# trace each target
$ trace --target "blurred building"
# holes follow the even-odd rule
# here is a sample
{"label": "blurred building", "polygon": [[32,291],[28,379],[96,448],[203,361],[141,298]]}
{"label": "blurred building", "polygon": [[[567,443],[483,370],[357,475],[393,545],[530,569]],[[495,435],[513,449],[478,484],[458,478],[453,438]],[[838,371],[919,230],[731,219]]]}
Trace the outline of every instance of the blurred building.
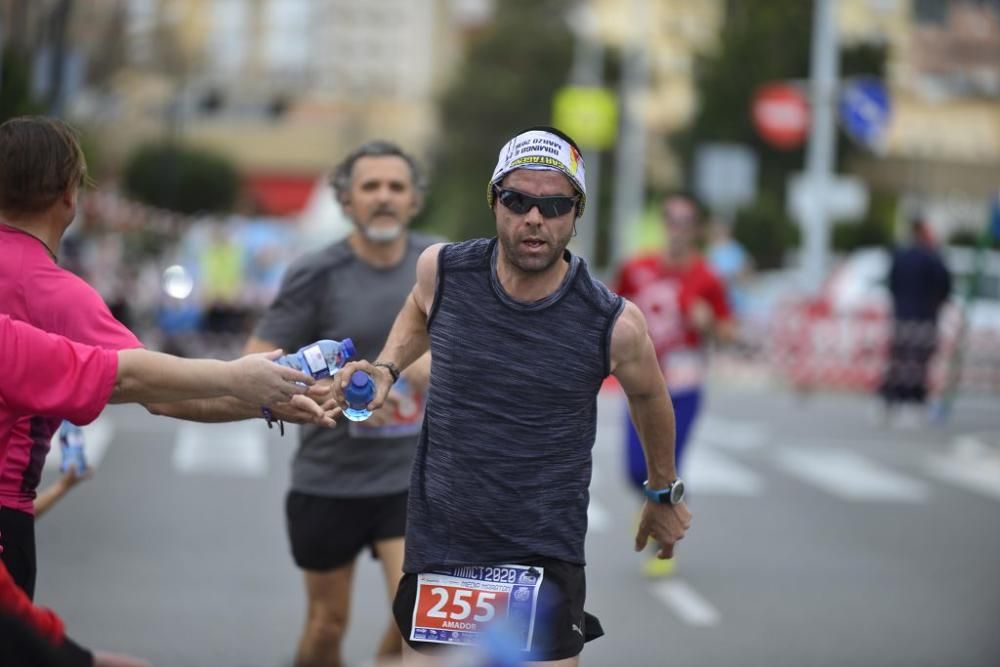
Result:
{"label": "blurred building", "polygon": [[[642,116],[650,138],[664,137],[685,127],[694,115],[697,102],[694,74],[695,57],[716,47],[725,16],[726,0],[587,0],[594,16],[595,35],[603,44],[622,52],[644,44],[649,87],[641,102]],[[649,176],[654,183],[663,184],[680,182],[679,165],[668,151],[666,141],[647,141]]]}
{"label": "blurred building", "polygon": [[115,165],[139,142],[170,136],[215,149],[233,158],[247,176],[257,203],[270,212],[286,213],[303,207],[316,180],[341,156],[360,142],[377,136],[394,140],[419,153],[425,151],[437,127],[436,97],[456,69],[465,31],[490,19],[493,0],[120,0],[100,3],[73,3],[73,36],[90,47],[90,63],[104,63],[103,78],[74,97],[70,115],[105,139],[105,160]]}
{"label": "blurred building", "polygon": [[982,228],[987,214],[986,196],[1000,188],[1000,0],[839,0],[838,9],[843,42],[870,41],[889,44],[888,80],[894,107],[884,154],[857,161],[851,168],[864,176],[873,186],[903,194],[905,213],[925,212],[942,236],[962,227]]}

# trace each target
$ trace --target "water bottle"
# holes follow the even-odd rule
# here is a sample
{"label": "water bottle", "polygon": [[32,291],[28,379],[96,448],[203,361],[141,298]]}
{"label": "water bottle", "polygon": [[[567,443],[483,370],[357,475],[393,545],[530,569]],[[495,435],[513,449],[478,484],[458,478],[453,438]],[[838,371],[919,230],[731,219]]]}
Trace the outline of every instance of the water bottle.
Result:
{"label": "water bottle", "polygon": [[344,410],[344,414],[349,420],[357,422],[368,420],[372,413],[366,407],[375,396],[375,387],[373,379],[366,373],[362,371],[355,371],[352,375],[348,384],[344,389],[344,396],[349,406]]}
{"label": "water bottle", "polygon": [[317,341],[303,347],[294,353],[285,354],[275,361],[281,365],[293,368],[308,374],[317,380],[329,377],[337,372],[347,360],[356,354],[355,346],[350,338],[346,338],[342,341],[338,341],[326,339]]}
{"label": "water bottle", "polygon": [[68,472],[71,467],[75,469],[77,475],[82,477],[87,471],[87,466],[84,449],[84,434],[82,428],[64,419],[59,430],[59,437],[62,460],[60,466],[60,472],[64,474]]}

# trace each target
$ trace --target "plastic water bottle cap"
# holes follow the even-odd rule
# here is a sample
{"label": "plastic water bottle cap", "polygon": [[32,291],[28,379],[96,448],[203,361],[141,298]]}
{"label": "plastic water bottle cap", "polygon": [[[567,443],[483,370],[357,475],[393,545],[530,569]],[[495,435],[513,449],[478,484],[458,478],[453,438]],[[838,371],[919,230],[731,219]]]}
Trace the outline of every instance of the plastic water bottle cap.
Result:
{"label": "plastic water bottle cap", "polygon": [[353,342],[351,338],[347,337],[341,341],[341,349],[343,356],[344,361],[356,355],[356,349]]}
{"label": "plastic water bottle cap", "polygon": [[370,380],[369,376],[364,371],[356,371],[352,374],[351,381],[351,385],[356,388],[361,389],[365,388],[368,384]]}

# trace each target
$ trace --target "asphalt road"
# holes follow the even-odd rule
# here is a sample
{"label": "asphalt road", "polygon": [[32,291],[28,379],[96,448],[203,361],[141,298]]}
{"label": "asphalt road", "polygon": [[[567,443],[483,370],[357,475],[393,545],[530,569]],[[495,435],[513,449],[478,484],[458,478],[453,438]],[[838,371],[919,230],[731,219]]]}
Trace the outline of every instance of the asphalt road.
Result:
{"label": "asphalt road", "polygon": [[[644,580],[631,545],[638,500],[624,485],[620,462],[621,399],[615,394],[602,396],[588,543],[588,609],[600,617],[608,634],[585,649],[583,665],[646,666],[905,666],[996,667],[1000,662],[1000,402],[996,397],[960,400],[949,426],[894,431],[872,420],[869,398],[823,394],[804,399],[760,386],[712,390],[685,469],[695,524],[679,549],[676,575],[664,580]],[[304,612],[304,593],[287,551],[282,509],[295,433],[282,439],[259,423],[201,426],[152,417],[139,408],[110,408],[87,436],[100,470],[38,524],[40,566],[37,599],[64,615],[70,634],[86,645],[128,651],[164,666],[289,666]],[[367,555],[359,567],[345,656],[352,666],[366,663],[385,624],[389,609],[377,566]]]}

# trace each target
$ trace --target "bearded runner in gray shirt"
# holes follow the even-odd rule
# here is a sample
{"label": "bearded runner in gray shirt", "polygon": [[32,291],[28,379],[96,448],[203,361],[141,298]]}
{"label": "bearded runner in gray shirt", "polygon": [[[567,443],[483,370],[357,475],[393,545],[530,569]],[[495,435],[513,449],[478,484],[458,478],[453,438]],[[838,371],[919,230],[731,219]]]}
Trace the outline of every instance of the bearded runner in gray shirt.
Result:
{"label": "bearded runner in gray shirt", "polygon": [[[300,446],[293,461],[291,488],[286,501],[286,519],[293,558],[304,574],[308,605],[306,624],[297,650],[296,667],[339,667],[341,644],[349,612],[353,565],[358,554],[368,546],[382,564],[391,601],[402,573],[403,545],[409,477],[422,417],[428,363],[415,364],[389,397],[391,408],[361,424],[342,420],[335,429],[302,428]],[[355,230],[344,240],[299,260],[288,270],[278,296],[257,327],[247,350],[272,349],[275,340],[291,351],[318,339],[353,339],[359,355],[373,356],[384,342],[395,315],[412,289],[417,258],[435,239],[408,232],[406,227],[421,206],[424,187],[416,161],[393,144],[372,141],[352,153],[334,170],[331,181],[342,208],[354,224]],[[391,622],[377,651],[380,657],[400,653],[401,637]]]}
{"label": "bearded runner in gray shirt", "polygon": [[[603,634],[597,619],[585,613],[584,544],[598,393],[605,377],[614,375],[625,392],[645,452],[648,471],[647,497],[634,547],[639,551],[651,537],[660,544],[659,557],[668,559],[691,523],[674,463],[674,416],[642,312],[591,277],[584,261],[565,250],[586,201],[584,165],[574,141],[553,128],[533,128],[516,135],[502,148],[486,197],[496,217],[497,238],[430,246],[417,261],[417,283],[399,314],[376,362],[348,362],[341,377],[360,369],[372,374],[376,382],[375,409],[389,393],[399,368],[405,368],[429,348],[433,356],[428,403],[410,487],[404,575],[394,603],[396,621],[409,647],[404,647],[405,665],[427,664],[426,653],[435,647],[485,643],[518,651],[519,659],[574,666],[586,640]],[[342,406],[344,382],[333,383]]]}

